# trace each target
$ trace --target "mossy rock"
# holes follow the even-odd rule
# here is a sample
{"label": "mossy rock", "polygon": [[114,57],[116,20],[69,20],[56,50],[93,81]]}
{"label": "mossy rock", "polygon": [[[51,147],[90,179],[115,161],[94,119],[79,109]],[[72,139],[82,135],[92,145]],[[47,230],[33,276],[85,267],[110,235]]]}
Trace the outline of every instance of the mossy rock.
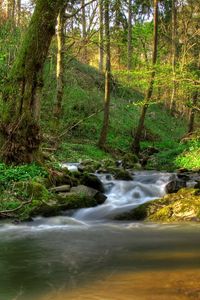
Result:
{"label": "mossy rock", "polygon": [[116,165],[115,166],[115,161],[112,159],[104,159],[103,161],[102,159],[101,166],[101,167],[106,169],[110,167],[115,167]]}
{"label": "mossy rock", "polygon": [[49,197],[49,193],[45,186],[42,184],[38,182],[34,181],[21,181],[14,184],[14,189],[19,193],[21,193],[26,197],[30,199],[46,199]]}
{"label": "mossy rock", "polygon": [[95,189],[103,193],[104,192],[104,188],[102,183],[100,179],[96,176],[92,174],[85,173],[84,172],[80,178],[80,182],[81,184]]}
{"label": "mossy rock", "polygon": [[128,181],[133,180],[133,178],[131,174],[128,170],[121,169],[117,169],[114,174],[114,178],[118,180],[123,180]]}
{"label": "mossy rock", "polygon": [[55,186],[66,185],[66,184],[72,186],[76,186],[80,183],[79,182],[78,178],[76,178],[76,174],[71,173],[71,174],[67,171],[68,172],[63,171],[65,172],[56,172],[50,175],[48,179],[50,184],[48,185],[53,186],[51,185]]}
{"label": "mossy rock", "polygon": [[135,154],[131,153],[128,153],[124,155],[122,159],[122,164],[124,168],[134,169],[136,164],[140,163],[139,162],[139,161],[138,157]]}
{"label": "mossy rock", "polygon": [[196,221],[200,221],[200,190],[192,188],[183,188],[176,193],[167,195],[160,199],[151,201],[147,203],[143,204],[138,207],[127,213],[122,214],[116,217],[116,219],[123,220],[145,220],[157,222],[175,222]]}
{"label": "mossy rock", "polygon": [[93,173],[101,167],[101,163],[100,163],[97,161],[87,159],[87,160],[82,161],[79,167],[77,168],[81,171],[84,172]]}

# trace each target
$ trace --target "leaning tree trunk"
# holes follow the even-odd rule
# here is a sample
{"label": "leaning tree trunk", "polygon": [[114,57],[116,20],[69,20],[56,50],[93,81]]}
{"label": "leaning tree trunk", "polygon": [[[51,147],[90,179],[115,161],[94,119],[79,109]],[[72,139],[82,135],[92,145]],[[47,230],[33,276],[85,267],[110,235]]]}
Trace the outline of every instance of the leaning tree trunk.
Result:
{"label": "leaning tree trunk", "polygon": [[142,109],[142,110],[139,121],[138,126],[135,133],[134,140],[132,145],[132,149],[135,154],[139,154],[140,150],[140,143],[142,132],[144,127],[144,123],[147,110],[153,93],[153,89],[155,78],[156,73],[155,70],[155,66],[157,61],[157,57],[158,37],[158,0],[154,0],[154,32],[153,49],[152,66],[153,70],[152,71],[150,80],[149,85]]}
{"label": "leaning tree trunk", "polygon": [[105,28],[105,41],[106,61],[105,80],[105,89],[104,108],[104,115],[103,124],[100,136],[99,143],[98,143],[100,148],[104,148],[105,146],[106,141],[107,137],[109,122],[109,118],[110,100],[110,96],[111,76],[111,72],[110,43],[110,33],[109,14],[109,0],[105,0],[104,3],[104,8]]}
{"label": "leaning tree trunk", "polygon": [[7,91],[4,96],[4,113],[2,113],[0,128],[1,132],[1,141],[3,145],[1,149],[1,155],[3,160],[8,163],[12,162],[17,163],[27,163],[33,161],[38,155],[41,138],[39,124],[37,119],[38,109],[36,102],[37,98],[38,75],[40,74],[46,58],[52,37],[55,32],[55,28],[58,12],[64,0],[38,0],[28,29],[17,57],[10,74],[7,86]]}

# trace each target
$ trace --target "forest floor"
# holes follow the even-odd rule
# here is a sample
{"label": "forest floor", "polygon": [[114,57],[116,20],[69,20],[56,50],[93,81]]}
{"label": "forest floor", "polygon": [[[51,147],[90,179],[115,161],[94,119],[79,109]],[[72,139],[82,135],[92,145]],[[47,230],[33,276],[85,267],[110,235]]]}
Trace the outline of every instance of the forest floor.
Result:
{"label": "forest floor", "polygon": [[[53,72],[49,72],[50,65],[47,62],[45,70],[45,84],[43,96],[42,119],[42,126],[44,134],[47,138],[44,144],[44,148],[54,148],[55,139],[60,136],[60,141],[58,149],[54,154],[57,160],[61,161],[76,162],[86,159],[102,160],[111,156],[120,159],[120,155],[131,151],[131,144],[133,139],[134,129],[137,125],[141,106],[143,99],[143,94],[136,90],[130,87],[130,83],[128,78],[123,78],[123,82],[119,81],[117,75],[113,77],[111,105],[110,112],[110,124],[107,142],[110,153],[106,153],[98,148],[97,144],[102,124],[103,113],[102,112],[104,81],[103,76],[98,73],[96,69],[73,60],[65,72],[65,84],[63,102],[63,112],[59,127],[55,131],[55,121],[52,121],[52,111],[48,109],[52,104],[52,99],[54,99],[55,83],[55,74],[50,77]],[[142,149],[153,146],[159,151],[148,160],[147,169],[172,170],[179,168],[196,169],[200,169],[200,141],[195,137],[191,139],[183,139],[187,132],[187,121],[184,116],[177,115],[173,117],[161,101],[157,103],[155,98],[148,110],[145,123],[145,129],[142,140]]]}

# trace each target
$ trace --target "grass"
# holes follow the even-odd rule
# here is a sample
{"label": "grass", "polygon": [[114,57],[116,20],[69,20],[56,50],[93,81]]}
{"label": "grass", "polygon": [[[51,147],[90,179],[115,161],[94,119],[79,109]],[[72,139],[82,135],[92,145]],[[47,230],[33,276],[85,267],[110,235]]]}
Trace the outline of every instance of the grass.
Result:
{"label": "grass", "polygon": [[[63,114],[60,123],[60,127],[58,131],[55,130],[54,122],[52,122],[52,111],[48,108],[52,106],[52,101],[55,97],[55,73],[49,70],[50,66],[47,62],[45,69],[45,79],[44,94],[42,104],[42,116],[41,116],[43,131],[46,133],[54,136],[63,132],[75,125],[79,120],[85,120],[71,130],[68,130],[56,155],[59,160],[68,161],[78,161],[90,158],[91,159],[100,160],[109,156],[109,155],[98,149],[96,145],[98,141],[101,129],[103,118],[103,112],[98,113],[91,118],[87,119],[87,117],[102,108],[104,96],[102,75],[98,73],[96,69],[73,60],[67,67],[65,73],[65,84],[63,102]],[[142,147],[153,146],[159,149],[159,153],[153,156],[147,167],[161,169],[174,169],[179,167],[200,168],[198,146],[194,153],[190,151],[190,143],[181,145],[180,140],[187,130],[187,122],[183,118],[177,117],[173,117],[161,103],[150,105],[147,114],[145,122],[145,126],[153,136],[158,137],[153,141],[144,141],[141,143]],[[107,142],[108,146],[114,149],[120,149],[126,152],[131,152],[132,134],[133,129],[137,126],[138,120],[140,113],[140,103],[143,98],[142,94],[130,87],[130,83],[118,82],[116,78],[113,82],[110,113],[110,124]],[[191,161],[193,153],[198,157],[193,164]]]}

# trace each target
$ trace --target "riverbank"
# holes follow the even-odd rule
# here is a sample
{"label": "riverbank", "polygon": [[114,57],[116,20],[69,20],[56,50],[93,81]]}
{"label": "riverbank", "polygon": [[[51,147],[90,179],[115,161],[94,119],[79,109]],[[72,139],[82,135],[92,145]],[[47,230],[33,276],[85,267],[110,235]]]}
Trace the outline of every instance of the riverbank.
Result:
{"label": "riverbank", "polygon": [[[199,221],[200,211],[199,212],[200,202],[199,188],[200,174],[181,171],[181,174],[153,171],[142,171],[138,158],[131,154],[124,156],[123,161],[118,161],[107,159],[101,161],[86,160],[79,164],[65,164],[52,168],[45,169],[40,166],[26,166],[10,169],[5,166],[1,165],[1,170],[2,190],[0,201],[0,219],[7,218],[14,222],[29,221],[38,216],[43,216],[47,217],[60,215],[67,210],[71,215],[74,210],[85,208],[99,207],[93,212],[97,211],[92,218],[96,219],[100,218],[133,220],[144,220],[156,222]],[[190,188],[185,188],[187,185],[196,187],[196,189]],[[137,170],[131,171],[136,168],[141,169]],[[118,215],[125,212],[125,215]]]}

